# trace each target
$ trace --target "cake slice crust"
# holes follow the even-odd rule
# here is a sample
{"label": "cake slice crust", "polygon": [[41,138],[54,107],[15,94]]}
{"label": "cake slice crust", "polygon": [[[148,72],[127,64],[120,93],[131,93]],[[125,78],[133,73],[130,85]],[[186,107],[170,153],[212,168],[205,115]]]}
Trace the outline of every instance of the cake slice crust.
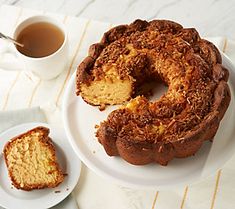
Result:
{"label": "cake slice crust", "polygon": [[5,146],[3,152],[6,164],[8,169],[8,173],[13,185],[18,189],[29,191],[34,189],[53,188],[60,184],[64,180],[64,176],[61,170],[57,161],[54,145],[53,146],[52,141],[49,137],[49,129],[45,127],[39,126],[11,139]]}

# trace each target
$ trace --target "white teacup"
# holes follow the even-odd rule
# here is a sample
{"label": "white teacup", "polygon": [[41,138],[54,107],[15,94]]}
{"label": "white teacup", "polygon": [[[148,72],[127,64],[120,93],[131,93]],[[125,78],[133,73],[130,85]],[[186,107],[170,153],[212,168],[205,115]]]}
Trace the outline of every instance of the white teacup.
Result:
{"label": "white teacup", "polygon": [[[23,70],[30,71],[35,75],[42,79],[47,80],[54,78],[60,74],[65,68],[68,58],[68,39],[66,30],[64,24],[60,22],[53,18],[46,16],[34,16],[25,20],[19,24],[16,28],[13,37],[15,40],[19,34],[23,29],[32,24],[40,22],[46,22],[54,25],[62,31],[64,35],[64,41],[60,48],[51,54],[47,56],[34,58],[34,57],[27,56],[22,53],[15,47],[6,47],[0,55],[0,68],[7,70],[17,70],[15,71]],[[15,55],[11,60],[5,61],[3,60],[4,54],[9,53]]]}

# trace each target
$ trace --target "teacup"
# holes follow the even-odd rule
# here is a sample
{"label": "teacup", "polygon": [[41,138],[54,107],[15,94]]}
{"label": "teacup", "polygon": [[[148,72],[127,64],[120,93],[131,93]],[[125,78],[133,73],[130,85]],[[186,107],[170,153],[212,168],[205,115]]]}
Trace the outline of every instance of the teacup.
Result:
{"label": "teacup", "polygon": [[[66,30],[64,24],[60,22],[53,18],[46,16],[34,16],[25,20],[18,25],[15,30],[13,38],[24,43],[24,50],[18,46],[10,47],[12,48],[7,47],[2,53],[2,58],[5,53],[9,53],[14,55],[13,59],[9,61],[5,61],[0,59],[0,67],[5,70],[17,70],[15,71],[23,70],[30,71],[35,75],[42,79],[48,80],[57,77],[65,68],[68,58],[68,39]],[[47,39],[51,34],[46,34],[46,32],[50,32],[50,26],[55,31],[60,32],[60,45],[56,47],[54,39]],[[32,33],[30,35],[30,30],[35,32],[35,43],[33,42]],[[49,45],[53,45],[55,47],[53,49],[49,50],[50,49]],[[47,27],[48,31],[47,31],[42,27]],[[42,44],[43,40],[48,41]],[[36,43],[39,39],[40,43]],[[40,49],[42,53],[40,55]],[[42,32],[36,32],[39,31],[44,31]],[[44,37],[44,39],[40,38]],[[49,42],[53,42],[53,44]],[[45,48],[44,50],[43,45]]]}

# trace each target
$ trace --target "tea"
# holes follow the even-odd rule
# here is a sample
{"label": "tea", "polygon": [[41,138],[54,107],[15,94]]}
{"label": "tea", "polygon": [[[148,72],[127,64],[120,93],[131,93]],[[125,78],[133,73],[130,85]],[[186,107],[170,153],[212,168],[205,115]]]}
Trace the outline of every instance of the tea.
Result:
{"label": "tea", "polygon": [[48,56],[56,51],[60,48],[64,41],[64,33],[56,26],[47,22],[38,22],[30,25],[26,27],[21,31],[17,37],[18,42],[23,44],[25,46],[23,47],[16,46],[19,52],[20,52],[25,55],[30,57],[37,58]]}

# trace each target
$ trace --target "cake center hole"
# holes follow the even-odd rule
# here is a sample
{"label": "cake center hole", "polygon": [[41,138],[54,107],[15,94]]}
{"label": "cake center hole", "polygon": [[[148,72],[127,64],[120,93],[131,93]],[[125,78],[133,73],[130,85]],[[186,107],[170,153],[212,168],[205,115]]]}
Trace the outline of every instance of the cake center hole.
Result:
{"label": "cake center hole", "polygon": [[137,95],[143,95],[147,97],[150,101],[154,101],[158,100],[161,96],[167,92],[168,88],[168,87],[161,79],[157,79],[159,80],[149,81],[140,86],[138,90],[137,91]]}

